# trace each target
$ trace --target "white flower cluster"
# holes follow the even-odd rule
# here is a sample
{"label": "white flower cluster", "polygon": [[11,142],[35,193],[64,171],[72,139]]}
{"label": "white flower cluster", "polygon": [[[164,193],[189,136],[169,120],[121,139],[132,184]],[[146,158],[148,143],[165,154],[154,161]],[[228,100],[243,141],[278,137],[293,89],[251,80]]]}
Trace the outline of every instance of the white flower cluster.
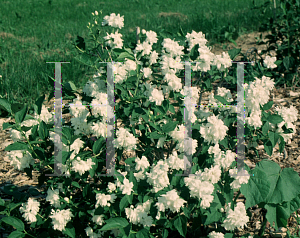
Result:
{"label": "white flower cluster", "polygon": [[60,208],[61,206],[59,199],[60,199],[59,193],[59,189],[51,190],[49,187],[47,193],[46,201],[49,201],[51,205],[55,207],[56,208]]}
{"label": "white flower cluster", "polygon": [[238,227],[244,228],[242,227],[247,226],[246,223],[249,222],[249,218],[246,213],[245,205],[241,202],[238,202],[234,210],[230,209],[230,202],[226,210],[227,216],[222,225],[226,230],[231,230],[231,231]]}
{"label": "white flower cluster", "polygon": [[63,210],[58,210],[56,211],[52,209],[51,211],[51,215],[49,216],[52,220],[53,228],[55,230],[63,231],[65,228],[66,224],[70,221],[71,221],[71,218],[74,217],[74,216],[70,210],[71,209]]}
{"label": "white flower cluster", "polygon": [[105,231],[100,231],[98,228],[98,233],[95,233],[91,227],[87,227],[85,230],[86,233],[88,237],[93,238],[102,238],[104,235]]}
{"label": "white flower cluster", "polygon": [[164,99],[163,91],[161,90],[159,90],[152,85],[152,83],[148,84],[149,83],[145,83],[144,85],[146,89],[146,91],[144,93],[145,96],[149,97],[149,101],[151,102],[155,102],[157,106],[158,105],[161,105]]}
{"label": "white flower cluster", "polygon": [[135,170],[140,172],[136,173],[134,173],[134,175],[137,180],[137,182],[138,182],[143,179],[145,179],[145,173],[144,173],[146,169],[150,166],[150,164],[145,156],[142,156],[142,158],[136,157],[135,161],[136,163],[136,165]]}
{"label": "white flower cluster", "polygon": [[214,190],[214,186],[211,182],[202,180],[204,179],[201,176],[201,172],[200,170],[195,173],[196,176],[185,178],[184,179],[185,184],[189,187],[190,192],[190,196],[193,197],[200,199],[198,200],[202,199],[201,202],[200,206],[203,208],[208,208],[213,200],[214,197],[210,194],[212,194]]}
{"label": "white flower cluster", "polygon": [[233,168],[235,169],[230,169],[229,172],[230,176],[235,178],[235,179],[230,185],[232,189],[239,189],[241,186],[241,184],[247,184],[249,180],[250,176],[247,175],[249,175],[248,171],[245,170],[241,171],[237,171],[237,168]]}
{"label": "white flower cluster", "polygon": [[[219,87],[217,90],[217,95],[222,97],[229,102],[229,103],[233,101],[232,95],[229,89],[227,89],[223,87]],[[213,105],[222,104],[219,101],[214,98],[214,94],[212,93],[208,96],[209,102],[209,104]],[[219,107],[217,108],[221,111],[227,110],[229,109],[225,106],[221,106],[223,107]],[[232,108],[230,108],[232,113],[236,113],[236,107]]]}
{"label": "white flower cluster", "polygon": [[209,233],[208,237],[211,238],[224,238],[225,237],[223,233],[219,232],[217,232],[213,231]]}
{"label": "white flower cluster", "polygon": [[116,131],[117,138],[115,141],[115,147],[117,148],[132,149],[136,149],[137,140],[134,136],[134,135],[129,132],[128,129],[124,128],[119,128],[117,132]]}
{"label": "white flower cluster", "polygon": [[[283,120],[285,120],[278,124],[278,127],[276,131],[279,134],[283,137],[285,142],[289,144],[290,143],[292,138],[296,133],[296,125],[292,124],[297,121],[298,117],[298,111],[294,106],[290,106],[290,108],[285,107],[281,106],[283,107],[276,107],[275,109],[278,113],[283,119]],[[284,132],[282,128],[283,126],[284,124],[286,127],[287,128],[291,128],[293,129],[293,133],[286,134],[282,133]],[[271,124],[271,128],[273,128],[276,126],[273,124]]]}
{"label": "white flower cluster", "polygon": [[15,150],[7,152],[7,155],[10,160],[10,165],[14,166],[14,168],[20,171],[22,171],[26,168],[30,168],[30,165],[34,165],[34,159],[31,154],[27,151],[23,150]]}
{"label": "white flower cluster", "polygon": [[264,76],[263,75],[262,79],[257,79],[259,78],[255,77],[256,81],[252,82],[250,82],[249,86],[246,82],[244,85],[245,89],[245,102],[246,112],[247,114],[251,111],[250,117],[247,117],[246,120],[248,124],[253,126],[256,128],[258,128],[262,126],[260,105],[262,106],[267,103],[269,99],[270,91],[271,90],[273,89],[275,84],[273,80],[268,77]]}
{"label": "white flower cluster", "polygon": [[148,214],[150,210],[151,204],[154,201],[151,199],[142,204],[138,203],[135,209],[132,204],[130,208],[125,208],[126,217],[131,221],[129,222],[136,225],[140,224],[144,226],[145,227],[149,227],[151,226],[153,222],[153,218],[150,216],[148,216]]}
{"label": "white flower cluster", "polygon": [[264,61],[264,66],[268,68],[272,68],[271,69],[278,67],[277,66],[274,62],[277,60],[276,57],[274,57],[266,56],[265,60]]}
{"label": "white flower cluster", "polygon": [[165,210],[169,209],[173,212],[179,212],[181,207],[183,207],[184,203],[187,203],[184,199],[180,198],[175,189],[174,189],[159,197],[158,196],[158,201],[155,205],[157,208],[159,213],[160,211],[165,213]]}
{"label": "white flower cluster", "polygon": [[102,193],[97,193],[96,196],[96,201],[95,208],[98,208],[99,206],[103,207],[108,206],[109,208],[111,204],[108,202],[114,203],[114,202],[117,197],[115,194],[107,195],[106,195]]}
{"label": "white flower cluster", "polygon": [[175,149],[182,153],[185,152],[188,154],[194,154],[196,151],[197,146],[198,148],[198,142],[196,139],[188,138],[187,139],[189,142],[187,146],[184,145],[186,145],[185,140],[185,126],[183,125],[178,125],[176,129],[175,127],[175,130],[170,132],[169,134],[173,139],[174,141],[178,141],[178,144],[177,144]]}
{"label": "white flower cluster", "polygon": [[91,160],[93,159],[89,158],[88,157],[87,161],[84,161],[79,158],[81,157],[77,157],[75,161],[74,159],[72,162],[72,166],[73,164],[72,170],[79,173],[81,175],[85,173],[85,172],[90,170],[93,167],[91,166],[96,164]]}
{"label": "white flower cluster", "polygon": [[165,161],[158,161],[156,165],[152,168],[151,169],[150,173],[146,172],[147,177],[147,183],[154,186],[153,187],[152,192],[157,192],[168,186],[170,184],[168,176],[168,172],[169,168],[167,162]]}
{"label": "white flower cluster", "polygon": [[[21,127],[23,126],[27,127],[31,127],[38,124],[43,120],[46,123],[53,123],[54,119],[54,112],[49,112],[45,105],[42,105],[41,113],[39,116],[35,111],[33,119],[29,119],[25,120],[21,123]],[[25,139],[20,131],[13,129],[10,128],[9,132],[13,142],[16,142]],[[32,128],[26,132],[25,133],[26,137],[28,138],[32,133]]]}
{"label": "white flower cluster", "polygon": [[227,150],[226,153],[219,148],[219,144],[215,144],[215,146],[210,146],[207,153],[215,155],[214,156],[214,165],[218,165],[225,170],[226,169],[231,166],[232,162],[234,162],[236,157],[236,153],[232,152],[231,150]]}
{"label": "white flower cluster", "polygon": [[223,71],[225,71],[225,69],[231,66],[232,66],[232,62],[230,61],[232,61],[228,53],[227,52],[223,52],[222,55],[216,55],[214,59],[213,64],[217,66],[218,70]]}
{"label": "white flower cluster", "polygon": [[200,48],[201,46],[205,46],[207,42],[207,39],[205,38],[205,34],[204,34],[201,32],[198,33],[193,30],[192,33],[187,33],[186,38],[187,38],[186,42],[187,41],[189,45],[189,47],[188,51],[191,51],[193,47],[197,44],[199,44]]}
{"label": "white flower cluster", "polygon": [[220,141],[224,139],[228,130],[228,128],[221,119],[219,119],[214,115],[211,116],[207,118],[208,123],[204,126],[201,126],[200,129],[200,133],[204,139],[206,141],[209,143],[213,143],[217,144]]}
{"label": "white flower cluster", "polygon": [[116,15],[115,13],[111,13],[110,16],[105,16],[102,23],[102,26],[108,25],[115,28],[119,28],[120,29],[124,27],[124,16],[120,16],[120,14]]}
{"label": "white flower cluster", "polygon": [[24,213],[23,216],[26,221],[31,222],[35,222],[37,221],[36,216],[39,210],[40,203],[34,199],[29,197],[27,203],[22,203],[22,205],[19,210],[20,210],[20,212]]}

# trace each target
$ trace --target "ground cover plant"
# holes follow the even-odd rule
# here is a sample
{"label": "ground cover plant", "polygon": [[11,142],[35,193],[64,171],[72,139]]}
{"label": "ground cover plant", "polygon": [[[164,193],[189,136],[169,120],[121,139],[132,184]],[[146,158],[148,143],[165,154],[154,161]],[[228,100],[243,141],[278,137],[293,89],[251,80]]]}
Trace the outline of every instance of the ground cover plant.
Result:
{"label": "ground cover plant", "polygon": [[[186,44],[182,46],[172,39],[159,36],[153,31],[142,30],[142,42],[132,50],[123,46],[122,35],[115,29],[124,27],[123,19],[120,15],[112,14],[104,17],[98,12],[93,12],[94,19],[88,28],[95,43],[91,53],[98,53],[98,57],[89,57],[86,49],[78,47],[81,62],[94,65],[99,71],[94,81],[86,84],[80,98],[75,97],[76,86],[69,82],[63,93],[72,98],[76,106],[69,108],[73,116],[70,124],[63,127],[63,163],[59,166],[68,177],[47,179],[44,174],[53,172],[53,143],[55,139],[53,132],[53,115],[43,106],[44,96],[38,99],[34,105],[35,115],[29,117],[27,105],[17,112],[12,111],[11,104],[6,100],[1,100],[3,107],[15,117],[16,123],[4,124],[2,128],[10,128],[15,142],[7,147],[14,166],[31,176],[32,170],[48,167],[39,179],[40,183],[46,182],[48,187],[46,202],[34,201],[28,194],[13,194],[16,203],[2,203],[4,217],[1,222],[16,228],[12,235],[18,237],[42,235],[46,237],[145,237],[233,237],[233,232],[237,227],[244,226],[249,219],[246,209],[256,204],[268,209],[267,219],[277,227],[286,225],[286,220],[292,212],[299,208],[299,175],[291,168],[282,170],[274,162],[262,161],[252,171],[246,166],[246,172],[255,176],[240,176],[240,172],[234,176],[235,160],[236,111],[214,106],[211,110],[197,110],[192,107],[183,108],[188,98],[194,103],[199,102],[199,90],[211,90],[211,83],[219,77],[236,85],[235,70],[230,73],[231,61],[240,53],[237,49],[215,56],[210,52],[203,34],[194,31],[186,34]],[[269,77],[273,68],[282,64],[276,58],[248,66],[245,71],[246,138],[253,142],[246,149],[255,148],[256,141],[263,141],[267,153],[271,154],[277,142],[282,152],[286,143],[290,143],[295,130],[293,123],[297,120],[298,111],[294,108],[276,108],[276,113],[270,113],[269,91],[274,88],[275,81]],[[125,149],[134,148],[138,156],[125,161],[131,169],[125,171],[124,165],[116,164],[117,177],[101,177],[101,184],[97,183],[105,161],[106,122],[109,110],[95,107],[82,108],[81,104],[109,104],[106,92],[108,71],[98,63],[123,61],[125,64],[116,64],[114,68],[117,98],[122,100],[115,107],[116,118],[122,118],[124,125],[116,131],[117,162]],[[176,176],[183,173],[185,162],[182,155],[186,147],[184,140],[184,119],[187,112],[192,123],[193,132],[190,141],[190,152],[193,156],[192,177]],[[182,80],[184,65],[180,61],[200,62],[191,67],[194,74],[201,74],[201,80],[189,90],[184,86]],[[231,95],[236,91],[219,87],[216,95],[211,94],[210,104],[237,104]],[[233,195],[234,190],[245,194],[247,204],[237,203]],[[222,225],[210,232],[200,225],[206,226],[219,220]],[[167,158],[154,161],[154,156],[159,156],[158,149],[169,152]],[[177,103],[173,105],[164,96],[167,92]],[[171,149],[163,146],[166,141],[174,141]],[[186,222],[193,218],[193,227],[188,230]],[[96,141],[83,144],[91,136],[96,136]],[[95,179],[94,183],[88,183],[88,175]],[[180,106],[180,111],[175,114],[174,105]],[[138,136],[134,129],[142,130],[142,135]],[[152,84],[143,83],[149,76]],[[40,160],[40,164],[33,163],[33,158]],[[289,193],[285,191],[284,185],[290,187]],[[82,151],[87,146],[91,151]],[[74,196],[69,195],[77,189]],[[157,74],[159,68],[163,74]],[[24,225],[23,220],[30,223]]]}
{"label": "ground cover plant", "polygon": [[[62,61],[72,62],[63,66],[63,81],[72,81],[78,88],[82,88],[92,77],[94,73],[92,69],[79,63],[75,59],[77,52],[72,44],[76,41],[77,35],[87,38],[86,24],[89,20],[90,13],[99,8],[103,9],[103,14],[109,14],[113,11],[125,16],[125,27],[119,30],[123,35],[124,43],[127,48],[129,43],[135,44],[135,27],[139,25],[142,29],[151,30],[163,34],[167,37],[175,37],[178,41],[180,26],[185,32],[198,31],[203,32],[211,43],[221,43],[225,40],[234,39],[240,34],[251,31],[256,31],[265,19],[272,14],[272,9],[268,7],[261,11],[250,8],[261,5],[264,1],[258,0],[241,1],[231,0],[225,2],[220,0],[208,1],[148,1],[142,0],[121,2],[117,0],[107,1],[95,1],[83,2],[79,0],[70,1],[44,0],[26,1],[17,0],[13,1],[2,1],[0,11],[0,74],[2,78],[0,82],[0,95],[8,99],[10,103],[29,103],[30,109],[37,98],[52,89],[50,77],[53,77],[53,67],[45,62]],[[0,110],[5,115],[6,111]]]}

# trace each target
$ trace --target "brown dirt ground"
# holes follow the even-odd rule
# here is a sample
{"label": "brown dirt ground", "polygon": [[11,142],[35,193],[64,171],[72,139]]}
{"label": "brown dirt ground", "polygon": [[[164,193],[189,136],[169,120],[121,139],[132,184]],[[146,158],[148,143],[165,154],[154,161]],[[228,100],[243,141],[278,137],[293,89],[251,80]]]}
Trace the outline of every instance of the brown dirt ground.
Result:
{"label": "brown dirt ground", "polygon": [[[12,184],[18,186],[20,192],[24,192],[31,187],[35,187],[41,191],[45,189],[45,186],[38,188],[37,185],[38,172],[33,171],[33,179],[31,180],[27,177],[25,172],[21,172],[14,169],[4,151],[5,147],[12,142],[9,135],[8,130],[2,130],[2,124],[5,122],[15,121],[10,118],[0,118],[0,186],[2,189],[5,185]],[[251,168],[255,167],[256,163],[266,158],[274,161],[279,164],[281,168],[293,168],[300,176],[300,154],[298,150],[300,141],[300,131],[299,127],[300,123],[300,119],[296,122],[297,130],[296,134],[294,137],[291,144],[287,145],[285,153],[279,154],[278,148],[274,148],[274,152],[271,157],[267,155],[261,147],[263,145],[258,146],[260,157],[253,160],[247,157],[245,161]],[[273,90],[271,93],[271,98],[274,102],[275,105],[289,106],[294,105],[300,113],[300,88],[290,89],[292,88],[283,88],[281,89]],[[259,229],[264,217],[265,209],[261,209],[256,206],[251,208],[252,217],[247,224],[249,228],[241,229],[235,234],[239,237],[247,233],[254,234],[258,234]],[[249,48],[254,47],[262,51],[267,46],[261,45],[255,45],[256,41],[255,37],[258,37],[260,33],[256,33],[254,32],[238,38],[236,41],[238,48],[242,48],[242,52],[246,53]],[[285,236],[284,232],[273,233],[275,231],[268,222],[267,224],[264,237],[282,237],[281,235]],[[293,235],[298,228],[300,228],[294,217],[295,213],[294,212],[288,220],[288,228]],[[211,51],[215,54],[220,54],[223,52],[222,47],[218,45],[214,45]],[[10,200],[12,199],[0,190],[1,197],[5,200]],[[53,110],[53,98],[47,105]],[[69,121],[70,115],[67,114],[62,117],[67,121]],[[243,201],[246,199],[241,194],[238,200]],[[227,49],[228,50],[235,46],[231,43],[230,43]],[[124,159],[130,157],[131,153],[124,155]],[[291,91],[298,94],[295,97],[290,94]],[[203,101],[207,100],[207,95],[203,94]],[[120,119],[118,119],[117,124],[118,128],[120,125]],[[43,196],[38,196],[39,199],[46,198]],[[67,101],[63,99],[63,103],[67,103]],[[263,33],[263,39],[266,34],[268,33]],[[298,214],[300,214],[300,209],[298,209]],[[8,233],[3,237],[7,237]],[[2,229],[0,232],[4,233]],[[239,58],[235,60],[240,60]]]}

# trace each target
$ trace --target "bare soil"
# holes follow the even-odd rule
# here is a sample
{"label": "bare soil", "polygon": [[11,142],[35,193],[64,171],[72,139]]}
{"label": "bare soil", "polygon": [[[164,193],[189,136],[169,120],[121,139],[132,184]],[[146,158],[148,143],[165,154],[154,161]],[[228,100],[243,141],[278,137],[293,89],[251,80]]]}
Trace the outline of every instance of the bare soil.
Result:
{"label": "bare soil", "polygon": [[[5,122],[10,122],[15,121],[10,118],[0,118],[0,188],[2,188],[6,185],[12,184],[17,186],[20,192],[27,192],[30,187],[36,188],[40,191],[45,190],[46,186],[42,186],[41,188],[37,188],[39,172],[33,170],[33,178],[32,180],[27,177],[25,172],[21,172],[14,169],[10,164],[5,147],[12,143],[8,130],[3,130],[1,125]],[[258,146],[260,158],[255,157],[255,159],[246,158],[245,162],[250,168],[254,168],[256,164],[263,159],[267,159],[272,160],[279,164],[281,168],[292,168],[300,175],[300,154],[298,149],[300,145],[300,118],[296,123],[297,130],[291,144],[287,144],[285,153],[279,154],[278,148],[274,148],[273,156],[268,156],[264,151],[262,145]],[[294,105],[300,113],[300,88],[280,88],[271,92],[271,98],[274,102],[275,105],[289,106]],[[247,224],[248,228],[241,229],[235,234],[239,237],[249,232],[251,235],[258,234],[259,229],[267,210],[255,206],[251,208],[252,217]],[[238,48],[242,48],[242,52],[246,53],[251,47],[255,47],[257,50],[261,50],[265,49],[266,45],[255,45],[256,41],[255,37],[259,37],[260,33],[255,32],[238,38],[236,41]],[[275,231],[268,222],[267,224],[264,237],[286,237],[284,232]],[[288,228],[293,235],[299,228],[294,217],[295,213],[293,213],[288,221]],[[215,44],[212,48],[212,52],[215,54],[220,54],[224,51],[221,46]],[[0,189],[1,198],[5,200],[11,200],[11,197],[7,195]],[[53,111],[53,98],[49,103],[45,104]],[[69,114],[64,114],[63,118],[68,122],[70,118]],[[134,154],[129,153],[123,156],[125,159]],[[241,194],[238,200],[243,201],[246,199]],[[207,99],[207,94],[203,96],[203,104]],[[5,238],[9,235],[2,230],[0,230],[4,235]],[[235,47],[231,42],[227,49]],[[119,127],[121,122],[119,118],[117,122],[117,127]],[[46,197],[41,195],[35,198],[42,199]],[[69,101],[63,100],[63,104]],[[263,33],[263,39],[266,34],[268,33]],[[298,209],[298,214],[300,214],[300,209]],[[37,159],[36,162],[40,162]]]}

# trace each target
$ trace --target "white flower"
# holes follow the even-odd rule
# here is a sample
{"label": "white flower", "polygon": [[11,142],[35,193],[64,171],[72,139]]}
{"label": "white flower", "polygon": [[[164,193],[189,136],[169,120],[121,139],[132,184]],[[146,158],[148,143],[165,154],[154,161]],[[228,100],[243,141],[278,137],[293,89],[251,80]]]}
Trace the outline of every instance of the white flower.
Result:
{"label": "white flower", "polygon": [[232,189],[239,189],[241,186],[241,184],[247,184],[249,180],[250,176],[246,176],[244,175],[249,175],[248,171],[245,170],[237,172],[237,168],[233,168],[235,169],[230,169],[229,172],[230,176],[235,178],[235,180],[230,184]]}
{"label": "white flower", "polygon": [[23,216],[26,221],[31,222],[35,222],[37,221],[36,216],[39,210],[40,203],[33,198],[28,198],[28,202],[24,204],[25,203],[22,203],[22,207],[20,207],[20,212],[24,213]]}
{"label": "white flower", "polygon": [[184,203],[188,203],[185,200],[180,198],[177,193],[175,189],[174,189],[159,197],[158,196],[158,201],[155,206],[157,206],[158,210],[163,212],[167,209],[169,209],[173,212],[179,212],[180,208],[183,207]]}
{"label": "white flower", "polygon": [[54,211],[52,208],[51,215],[49,216],[52,220],[53,228],[55,230],[63,231],[65,228],[66,224],[70,221],[71,221],[71,218],[75,216],[71,213],[70,209],[64,210],[60,210]]}
{"label": "white flower", "polygon": [[231,231],[238,227],[244,228],[242,227],[247,226],[246,223],[249,222],[249,218],[246,213],[245,205],[241,202],[238,202],[234,210],[228,209],[227,214],[227,216],[222,225],[226,230],[231,230]]}
{"label": "white flower", "polygon": [[120,186],[121,191],[122,189],[122,194],[125,194],[130,195],[133,190],[134,189],[132,189],[134,185],[133,186],[133,182],[128,182],[130,181],[126,178],[124,178],[123,183],[124,184]]}
{"label": "white flower", "polygon": [[224,238],[224,234],[220,232],[217,232],[213,231],[209,233],[208,237],[211,238]]}
{"label": "white flower", "polygon": [[60,208],[61,206],[59,199],[60,199],[59,195],[59,191],[60,190],[56,189],[54,191],[49,188],[48,189],[47,194],[46,201],[49,201],[51,205],[52,205],[56,208]]}
{"label": "white flower", "polygon": [[146,34],[147,38],[146,37],[146,41],[150,43],[150,44],[157,43],[157,36],[156,32],[149,30],[151,31],[145,31],[143,28],[142,33],[145,34]]}
{"label": "white flower", "polygon": [[150,55],[149,65],[150,64],[151,65],[155,63],[157,63],[158,55],[158,53],[154,50],[153,50]]}
{"label": "white flower", "polygon": [[[118,33],[118,29],[115,33],[110,33],[112,34],[105,33],[108,35],[104,37],[103,37],[106,41],[107,39],[106,45],[109,45],[112,49],[116,48],[120,48],[120,50],[123,46],[123,43],[122,34]],[[111,40],[113,39],[114,41]]]}
{"label": "white flower", "polygon": [[256,111],[252,111],[250,117],[247,117],[246,120],[249,125],[254,126],[254,128],[260,128],[262,126],[261,115],[261,110],[254,110]]}
{"label": "white flower", "polygon": [[149,78],[149,77],[152,73],[152,72],[151,68],[143,68],[142,71],[144,75],[145,78]]}
{"label": "white flower", "polygon": [[102,26],[109,25],[109,26],[117,28],[117,27],[121,29],[123,26],[124,28],[124,16],[121,17],[120,14],[116,15],[115,13],[111,13],[110,16],[105,16],[103,22],[102,21]]}
{"label": "white flower", "polygon": [[95,205],[95,208],[98,208],[99,205],[103,207],[108,206],[108,208],[111,204],[108,202],[114,203],[115,198],[116,200],[116,195],[114,195],[116,194],[106,195],[102,193],[97,193],[96,195],[96,199],[97,201]]}
{"label": "white flower", "polygon": [[143,43],[139,44],[138,43],[134,51],[137,52],[143,51],[142,52],[142,56],[147,55],[149,55],[150,54],[152,49],[152,45],[149,42],[145,41]]}
{"label": "white flower", "polygon": [[30,153],[28,151],[16,150],[14,151],[7,152],[7,155],[10,160],[11,160],[10,165],[14,166],[14,168],[20,171],[22,171],[26,168],[30,168],[30,165],[34,165],[34,160]]}
{"label": "white flower", "polygon": [[109,182],[108,185],[107,190],[110,194],[111,193],[116,190],[116,185],[113,183]]}
{"label": "white flower", "polygon": [[268,68],[276,68],[277,66],[277,65],[273,63],[276,61],[276,57],[274,57],[266,56],[265,60],[264,61],[264,66]]}
{"label": "white flower", "polygon": [[93,122],[93,126],[91,127],[94,135],[99,138],[99,137],[103,137],[106,138],[107,136],[107,124],[102,122],[97,121],[97,123]]}
{"label": "white flower", "polygon": [[211,182],[213,184],[217,183],[220,180],[221,174],[222,173],[220,168],[219,165],[214,165],[216,166],[212,166],[210,169],[206,168],[205,167],[203,174],[202,172],[201,177],[203,180]]}
{"label": "white flower", "polygon": [[155,90],[154,88],[151,92],[151,96],[149,97],[149,101],[157,103],[155,104],[157,105],[161,105],[162,101],[164,101],[164,97],[162,91],[155,88]]}
{"label": "white flower", "polygon": [[193,47],[197,44],[199,44],[199,47],[205,46],[207,42],[207,40],[205,38],[205,34],[204,34],[201,32],[197,33],[193,30],[191,34],[189,33],[187,33],[186,38],[188,40],[185,40],[189,43],[189,47],[188,51],[191,51]]}
{"label": "white flower", "polygon": [[214,115],[207,118],[208,122],[205,126],[201,127],[200,128],[200,134],[203,136],[204,140],[210,143],[217,143],[225,138],[228,128],[221,119],[219,119]]}
{"label": "white flower", "polygon": [[136,164],[136,168],[135,166],[136,171],[142,170],[143,171],[149,167],[150,165],[150,164],[145,156],[142,156],[142,157],[140,160],[137,156],[135,160]]}
{"label": "white flower", "polygon": [[81,175],[85,173],[85,172],[90,170],[91,168],[92,170],[92,165],[96,165],[95,164],[92,160],[91,158],[87,159],[87,161],[84,161],[79,158],[81,157],[77,157],[75,161],[74,159],[72,162],[73,167],[72,168],[72,171],[73,169],[76,173],[77,172]]}
{"label": "white flower", "polygon": [[136,149],[137,140],[134,136],[134,135],[129,132],[128,131],[128,130],[124,128],[121,128],[116,132],[117,138],[114,145],[117,148],[132,149]]}
{"label": "white flower", "polygon": [[95,214],[95,209],[93,209],[91,215],[93,216],[92,221],[96,223],[98,225],[102,226],[104,222],[104,217],[103,213],[102,215],[95,215],[94,212]]}

